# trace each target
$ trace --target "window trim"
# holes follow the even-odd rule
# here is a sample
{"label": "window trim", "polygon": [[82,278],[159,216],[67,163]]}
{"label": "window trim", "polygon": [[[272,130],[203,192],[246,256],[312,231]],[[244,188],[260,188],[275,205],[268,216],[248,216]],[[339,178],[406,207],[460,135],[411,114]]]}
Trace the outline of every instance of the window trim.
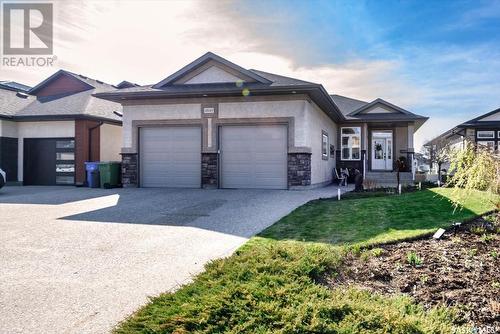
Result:
{"label": "window trim", "polygon": [[[342,161],[360,161],[361,159],[361,141],[362,131],[360,126],[352,126],[348,127],[341,127],[340,132],[340,157]],[[347,147],[349,150],[349,158],[347,159],[343,157],[343,149],[344,151],[343,139],[344,137],[348,137],[349,139],[353,137],[359,137],[359,146],[355,147],[351,146],[348,145]],[[343,134],[342,131],[344,129],[359,129],[359,134]],[[359,148],[359,158],[353,158],[352,148]],[[348,140],[349,144],[350,140]]]}
{"label": "window trim", "polygon": [[[329,145],[330,147],[329,137],[328,133],[326,131],[322,130],[321,143],[321,151],[322,159],[324,160],[328,160],[329,158]],[[326,139],[326,146],[325,143],[325,137]]]}
{"label": "window trim", "polygon": [[[494,150],[492,151],[495,151],[495,147],[496,143],[495,140],[479,140],[478,139],[477,144],[483,146],[487,148],[491,148],[488,145],[488,143],[492,143],[493,145],[492,149]],[[483,144],[484,143],[486,144]]]}
{"label": "window trim", "polygon": [[[493,130],[481,130],[476,132],[476,138],[481,139],[494,139],[495,137],[495,131]],[[481,133],[486,133],[491,134],[491,136],[485,137],[480,136]]]}

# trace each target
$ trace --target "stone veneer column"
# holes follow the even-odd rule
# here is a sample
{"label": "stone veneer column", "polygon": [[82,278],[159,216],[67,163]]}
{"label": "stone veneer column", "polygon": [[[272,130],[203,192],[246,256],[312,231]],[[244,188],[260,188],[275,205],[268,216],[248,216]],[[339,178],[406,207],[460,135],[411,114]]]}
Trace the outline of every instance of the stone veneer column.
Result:
{"label": "stone veneer column", "polygon": [[201,166],[201,184],[202,188],[218,188],[218,150],[217,143],[218,129],[217,125],[218,115],[218,103],[203,103],[200,110],[202,123],[202,143]]}
{"label": "stone veneer column", "polygon": [[122,163],[121,167],[122,177],[122,184],[124,188],[137,187],[138,185],[138,170],[137,153],[121,153],[122,157]]}
{"label": "stone veneer column", "polygon": [[288,153],[288,186],[290,187],[311,186],[311,153]]}
{"label": "stone veneer column", "polygon": [[218,188],[218,153],[202,153],[201,160],[201,164],[202,186],[204,188]]}

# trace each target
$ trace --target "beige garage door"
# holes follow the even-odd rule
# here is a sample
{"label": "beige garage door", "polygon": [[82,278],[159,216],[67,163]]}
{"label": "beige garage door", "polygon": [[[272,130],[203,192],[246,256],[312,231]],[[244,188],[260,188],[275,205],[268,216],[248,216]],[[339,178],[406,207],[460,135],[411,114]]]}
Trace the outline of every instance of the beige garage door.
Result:
{"label": "beige garage door", "polygon": [[152,128],[140,128],[140,185],[143,187],[168,187],[199,188],[201,185],[201,129],[198,127],[152,127]]}
{"label": "beige garage door", "polygon": [[221,128],[220,138],[221,158],[221,186],[224,188],[249,188],[272,189],[287,189],[287,130],[286,126],[275,125],[277,126],[226,126]]}

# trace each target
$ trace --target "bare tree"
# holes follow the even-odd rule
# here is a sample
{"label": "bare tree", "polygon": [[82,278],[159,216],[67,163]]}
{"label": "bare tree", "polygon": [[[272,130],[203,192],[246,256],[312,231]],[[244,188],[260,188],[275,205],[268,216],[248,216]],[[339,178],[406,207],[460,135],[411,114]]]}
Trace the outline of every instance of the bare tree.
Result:
{"label": "bare tree", "polygon": [[450,157],[452,150],[451,142],[443,138],[438,138],[440,139],[436,139],[424,146],[425,150],[424,155],[430,162],[431,170],[434,163],[437,164],[438,170],[438,180],[441,180],[441,168],[443,164],[450,161]]}

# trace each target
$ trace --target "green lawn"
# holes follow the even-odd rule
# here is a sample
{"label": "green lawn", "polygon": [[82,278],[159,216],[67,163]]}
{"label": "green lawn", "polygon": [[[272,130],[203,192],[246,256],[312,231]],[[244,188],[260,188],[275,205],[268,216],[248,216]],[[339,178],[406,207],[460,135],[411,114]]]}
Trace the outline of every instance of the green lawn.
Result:
{"label": "green lawn", "polygon": [[338,245],[366,244],[411,237],[434,230],[451,222],[466,219],[493,209],[490,195],[478,192],[471,194],[467,199],[464,209],[453,214],[453,208],[447,199],[452,195],[449,189],[423,191],[399,196],[344,200],[340,202],[329,200],[314,201],[299,208],[249,242],[229,258],[214,261],[206,266],[206,271],[195,278],[194,282],[173,293],[167,293],[155,298],[117,328],[116,333],[402,333],[450,333],[455,329],[453,309],[439,308],[426,311],[406,297],[398,296],[390,298],[353,289],[345,290],[331,290],[318,283],[318,279],[326,272],[333,273],[341,264],[347,248]]}
{"label": "green lawn", "polygon": [[337,202],[331,199],[313,201],[299,208],[260,234],[261,237],[278,240],[292,240],[327,243],[336,245],[350,243],[368,244],[390,242],[415,237],[433,232],[440,227],[444,227],[456,221],[463,221],[494,209],[493,202],[493,196],[480,191],[471,191],[464,199],[464,208],[456,209],[449,200],[454,196],[453,189],[447,188],[435,188],[401,195],[343,200]]}

